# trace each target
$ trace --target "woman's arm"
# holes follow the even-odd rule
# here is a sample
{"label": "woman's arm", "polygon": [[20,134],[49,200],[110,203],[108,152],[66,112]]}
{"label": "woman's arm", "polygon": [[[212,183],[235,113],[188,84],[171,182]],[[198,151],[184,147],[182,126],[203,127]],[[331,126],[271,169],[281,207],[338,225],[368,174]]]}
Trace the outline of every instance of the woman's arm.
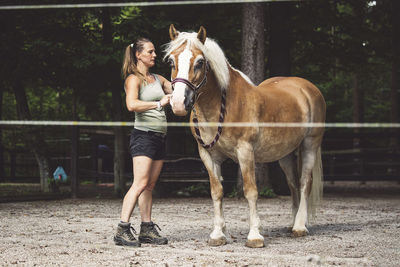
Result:
{"label": "woman's arm", "polygon": [[163,76],[159,75],[158,76],[158,77],[161,83],[163,89],[166,95],[167,94],[172,94],[173,92],[171,82],[164,78]]}
{"label": "woman's arm", "polygon": [[126,100],[126,104],[128,111],[133,112],[141,112],[157,108],[159,104],[158,105],[158,101],[143,101],[139,100],[140,80],[140,79],[133,75],[131,75],[126,78],[125,82]]}

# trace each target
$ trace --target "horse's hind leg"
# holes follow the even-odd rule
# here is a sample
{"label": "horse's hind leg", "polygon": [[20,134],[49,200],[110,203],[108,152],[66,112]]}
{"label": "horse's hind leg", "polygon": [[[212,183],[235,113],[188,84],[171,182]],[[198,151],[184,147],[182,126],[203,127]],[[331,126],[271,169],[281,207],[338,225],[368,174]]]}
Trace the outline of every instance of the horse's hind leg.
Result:
{"label": "horse's hind leg", "polygon": [[308,216],[308,203],[312,185],[312,171],[316,161],[317,151],[320,144],[314,137],[306,137],[303,141],[300,148],[301,165],[300,192],[300,202],[298,210],[295,219],[294,225],[292,229],[293,235],[297,237],[307,235],[308,231],[306,227],[307,220]]}
{"label": "horse's hind leg", "polygon": [[247,200],[248,200],[250,216],[250,230],[247,239],[246,246],[255,248],[264,246],[264,237],[259,233],[260,221],[259,217],[257,213],[257,208],[256,204],[258,196],[258,192],[255,177],[255,168],[254,153],[252,147],[248,144],[241,144],[239,150],[237,151],[238,159],[243,178],[243,186],[244,194]]}
{"label": "horse's hind leg", "polygon": [[217,246],[226,245],[227,241],[225,234],[226,227],[222,208],[223,188],[220,180],[221,176],[221,170],[220,163],[212,158],[208,151],[203,148],[199,146],[199,153],[202,160],[209,174],[210,185],[211,191],[211,195],[213,200],[214,208],[214,228],[207,243],[211,246]]}
{"label": "horse's hind leg", "polygon": [[294,219],[298,210],[299,206],[300,197],[299,186],[299,181],[297,169],[297,164],[296,159],[294,153],[296,152],[293,152],[278,161],[282,169],[286,176],[287,181],[291,194],[292,200],[292,204],[293,224],[290,226],[293,227],[294,223]]}

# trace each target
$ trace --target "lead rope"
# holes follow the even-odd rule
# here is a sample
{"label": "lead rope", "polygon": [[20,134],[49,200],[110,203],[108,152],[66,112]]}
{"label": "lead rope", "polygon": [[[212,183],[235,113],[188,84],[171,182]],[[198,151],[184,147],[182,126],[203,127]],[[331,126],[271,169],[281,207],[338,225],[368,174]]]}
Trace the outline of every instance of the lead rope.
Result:
{"label": "lead rope", "polygon": [[193,118],[192,120],[195,125],[194,126],[197,140],[202,147],[206,149],[209,149],[213,147],[219,139],[222,132],[222,124],[224,121],[224,119],[226,111],[225,107],[226,103],[226,90],[224,89],[222,90],[221,101],[221,106],[219,119],[219,123],[217,133],[212,142],[208,144],[205,144],[201,137],[200,131],[198,127],[198,121],[195,108],[193,106]]}

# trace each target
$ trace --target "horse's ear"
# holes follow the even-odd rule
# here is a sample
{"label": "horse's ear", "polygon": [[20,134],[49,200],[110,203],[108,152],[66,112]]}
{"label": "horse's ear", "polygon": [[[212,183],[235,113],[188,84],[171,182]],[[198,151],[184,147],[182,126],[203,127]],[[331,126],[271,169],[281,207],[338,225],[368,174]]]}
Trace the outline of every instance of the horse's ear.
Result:
{"label": "horse's ear", "polygon": [[202,26],[201,26],[197,35],[197,38],[204,44],[206,40],[207,36],[206,35],[206,29]]}
{"label": "horse's ear", "polygon": [[175,28],[173,24],[171,24],[169,30],[170,39],[173,40],[175,40],[179,34],[179,33]]}

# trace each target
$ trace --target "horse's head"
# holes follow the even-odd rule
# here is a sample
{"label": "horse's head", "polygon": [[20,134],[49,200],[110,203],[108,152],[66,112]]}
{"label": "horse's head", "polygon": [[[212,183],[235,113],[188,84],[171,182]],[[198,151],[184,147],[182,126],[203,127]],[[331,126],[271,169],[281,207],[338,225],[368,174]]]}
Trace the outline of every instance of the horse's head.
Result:
{"label": "horse's head", "polygon": [[169,31],[171,41],[169,45],[170,50],[165,57],[168,61],[171,67],[171,78],[174,91],[172,95],[171,102],[172,109],[175,115],[184,116],[191,110],[198,94],[202,86],[206,83],[208,67],[208,63],[202,49],[206,40],[206,31],[202,25],[197,33],[181,33],[177,31],[173,25],[171,25]]}

